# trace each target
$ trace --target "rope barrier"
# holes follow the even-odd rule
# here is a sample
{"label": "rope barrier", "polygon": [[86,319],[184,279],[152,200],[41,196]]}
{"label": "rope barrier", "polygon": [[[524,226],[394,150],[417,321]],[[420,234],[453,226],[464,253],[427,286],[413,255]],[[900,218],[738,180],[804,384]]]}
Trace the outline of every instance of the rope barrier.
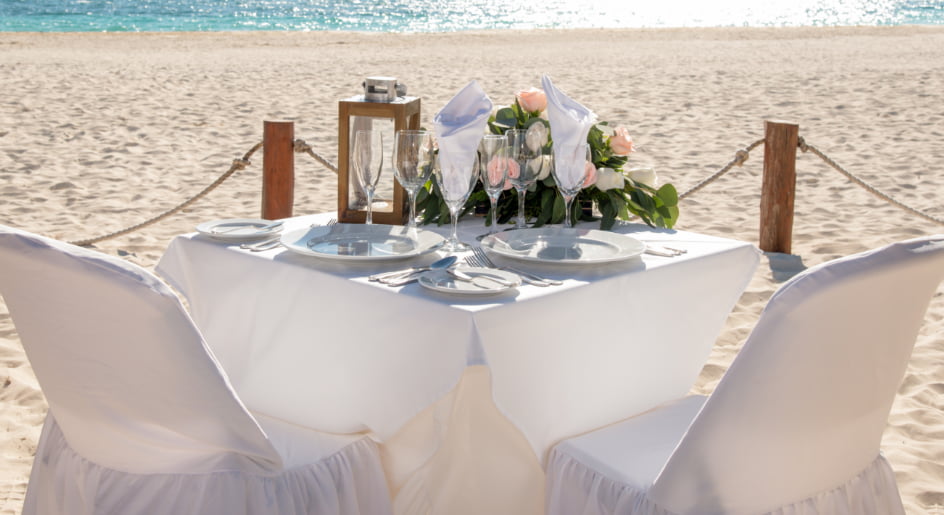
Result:
{"label": "rope barrier", "polygon": [[798,147],[805,153],[808,151],[821,158],[825,163],[856,184],[862,187],[880,199],[885,201],[910,213],[929,221],[939,224],[944,225],[944,220],[934,217],[914,208],[910,207],[886,194],[880,191],[869,183],[844,169],[833,160],[815,147],[806,143],[801,136],[798,140]]}
{"label": "rope barrier", "polygon": [[680,200],[696,192],[719,178],[735,166],[741,166],[748,160],[750,151],[766,141],[762,138],[739,150],[735,154],[735,158],[717,172],[704,180],[700,182],[690,189],[678,196]]}
{"label": "rope barrier", "polygon": [[[156,223],[184,209],[208,194],[236,172],[245,168],[251,164],[250,157],[264,145],[261,141],[250,149],[242,158],[234,159],[230,168],[213,182],[197,194],[178,205],[154,217],[136,225],[98,237],[70,242],[75,245],[86,246],[129,233]],[[801,136],[798,141],[798,146],[804,153],[810,152],[819,157],[827,164],[856,184],[862,187],[877,197],[891,204],[926,220],[943,225],[944,221],[907,205],[880,191],[869,183],[844,169],[817,148],[807,143]],[[766,141],[762,138],[735,152],[735,157],[721,169],[678,196],[683,199],[695,193],[724,175],[735,166],[741,166],[750,158],[750,152]],[[322,165],[337,174],[338,167],[313,150],[311,146],[301,139],[295,139],[293,150],[297,153],[306,153]]]}
{"label": "rope barrier", "polygon": [[184,209],[208,194],[222,183],[237,171],[245,168],[251,164],[250,157],[264,144],[260,142],[255,145],[241,158],[235,159],[229,169],[212,183],[197,194],[178,205],[154,217],[136,225],[98,237],[70,242],[71,243],[78,246],[86,246],[132,232],[153,224],[178,212]]}
{"label": "rope barrier", "polygon": [[303,140],[297,138],[294,142],[294,149],[296,153],[307,153],[318,162],[332,171],[336,174],[338,173],[338,168],[333,164],[326,160],[325,158],[313,151],[312,147]]}

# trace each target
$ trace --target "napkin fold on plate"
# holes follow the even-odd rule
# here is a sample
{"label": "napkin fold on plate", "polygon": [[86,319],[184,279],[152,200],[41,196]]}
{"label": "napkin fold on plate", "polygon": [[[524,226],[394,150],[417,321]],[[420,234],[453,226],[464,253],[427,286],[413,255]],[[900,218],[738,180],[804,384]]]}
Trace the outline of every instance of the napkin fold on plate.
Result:
{"label": "napkin fold on plate", "polygon": [[439,149],[440,166],[445,170],[461,171],[454,181],[459,185],[470,181],[478,146],[484,134],[493,105],[489,97],[474,79],[462,89],[435,115],[433,123]]}
{"label": "napkin fold on plate", "polygon": [[[597,115],[581,104],[570,98],[556,87],[548,76],[544,75],[542,79],[542,84],[547,100],[547,113],[552,135],[555,161],[557,174],[574,185],[583,178],[585,156],[581,153],[574,152],[578,145],[586,144],[589,131],[597,121]],[[579,159],[580,165],[574,161]]]}

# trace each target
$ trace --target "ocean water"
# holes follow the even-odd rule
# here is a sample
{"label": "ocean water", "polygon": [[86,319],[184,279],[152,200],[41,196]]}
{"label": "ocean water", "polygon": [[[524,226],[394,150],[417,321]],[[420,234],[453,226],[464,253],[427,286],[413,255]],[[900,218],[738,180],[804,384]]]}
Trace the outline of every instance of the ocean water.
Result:
{"label": "ocean water", "polygon": [[64,32],[288,30],[304,31],[335,30],[401,32],[440,32],[488,29],[681,27],[742,27],[885,25],[944,25],[944,0],[519,0],[515,1],[501,0],[0,0],[0,31]]}

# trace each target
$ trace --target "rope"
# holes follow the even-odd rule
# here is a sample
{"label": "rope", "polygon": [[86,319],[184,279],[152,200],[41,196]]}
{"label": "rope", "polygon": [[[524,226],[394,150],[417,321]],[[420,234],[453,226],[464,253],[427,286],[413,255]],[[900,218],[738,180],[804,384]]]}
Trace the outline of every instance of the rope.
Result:
{"label": "rope", "polygon": [[699,183],[687,191],[678,196],[682,199],[696,192],[719,178],[735,166],[741,166],[748,160],[750,151],[754,149],[766,140],[762,138],[737,151],[734,158],[726,165],[717,172]]}
{"label": "rope", "polygon": [[313,151],[312,147],[303,140],[297,138],[294,142],[294,149],[296,153],[307,153],[313,158],[321,164],[332,171],[336,174],[338,173],[338,168],[333,164],[328,161],[322,156]]}
{"label": "rope", "polygon": [[[158,215],[139,224],[98,237],[70,242],[79,246],[86,246],[129,233],[156,223],[186,208],[207,195],[237,171],[244,169],[251,164],[250,157],[264,145],[260,141],[240,158],[234,159],[230,168],[213,182],[197,194],[178,205]],[[944,225],[944,220],[934,217],[902,203],[883,193],[864,180],[847,171],[815,147],[806,143],[803,138],[799,137],[798,146],[804,153],[811,152],[847,178],[879,198],[926,220],[939,224]],[[762,138],[737,151],[734,158],[718,171],[678,196],[681,200],[698,191],[716,180],[736,166],[742,166],[749,158],[750,152],[766,141]],[[338,167],[316,152],[303,139],[295,139],[293,150],[297,153],[306,153],[322,165],[337,174]]]}
{"label": "rope", "polygon": [[264,144],[261,142],[253,146],[242,158],[234,159],[230,168],[212,183],[194,196],[180,204],[154,217],[136,225],[98,237],[70,242],[71,243],[78,246],[86,246],[129,233],[153,224],[178,212],[184,209],[208,194],[222,183],[237,171],[245,168],[251,164],[250,157]]}
{"label": "rope", "polygon": [[944,220],[934,217],[916,209],[906,205],[899,201],[882,192],[864,180],[847,171],[815,147],[806,143],[801,136],[798,140],[798,146],[804,153],[811,152],[848,179],[862,187],[877,197],[898,207],[910,213],[937,224],[944,225]]}

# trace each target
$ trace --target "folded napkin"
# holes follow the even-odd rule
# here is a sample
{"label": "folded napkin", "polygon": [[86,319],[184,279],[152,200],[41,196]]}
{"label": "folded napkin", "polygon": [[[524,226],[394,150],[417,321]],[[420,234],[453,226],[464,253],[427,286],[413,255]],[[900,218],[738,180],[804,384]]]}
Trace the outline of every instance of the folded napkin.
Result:
{"label": "folded napkin", "polygon": [[488,96],[474,79],[451,99],[435,116],[433,121],[434,131],[438,144],[440,165],[443,170],[463,171],[466,178],[473,173],[474,160],[480,141],[484,134],[493,105]]}
{"label": "folded napkin", "polygon": [[[586,144],[588,133],[597,120],[596,116],[592,111],[570,98],[554,86],[549,77],[545,74],[542,78],[542,84],[547,100],[547,113],[551,128],[556,166],[556,171],[563,179],[575,184],[584,174],[584,167],[583,155],[574,155],[574,149],[579,145]],[[574,174],[576,177],[567,177]]]}

